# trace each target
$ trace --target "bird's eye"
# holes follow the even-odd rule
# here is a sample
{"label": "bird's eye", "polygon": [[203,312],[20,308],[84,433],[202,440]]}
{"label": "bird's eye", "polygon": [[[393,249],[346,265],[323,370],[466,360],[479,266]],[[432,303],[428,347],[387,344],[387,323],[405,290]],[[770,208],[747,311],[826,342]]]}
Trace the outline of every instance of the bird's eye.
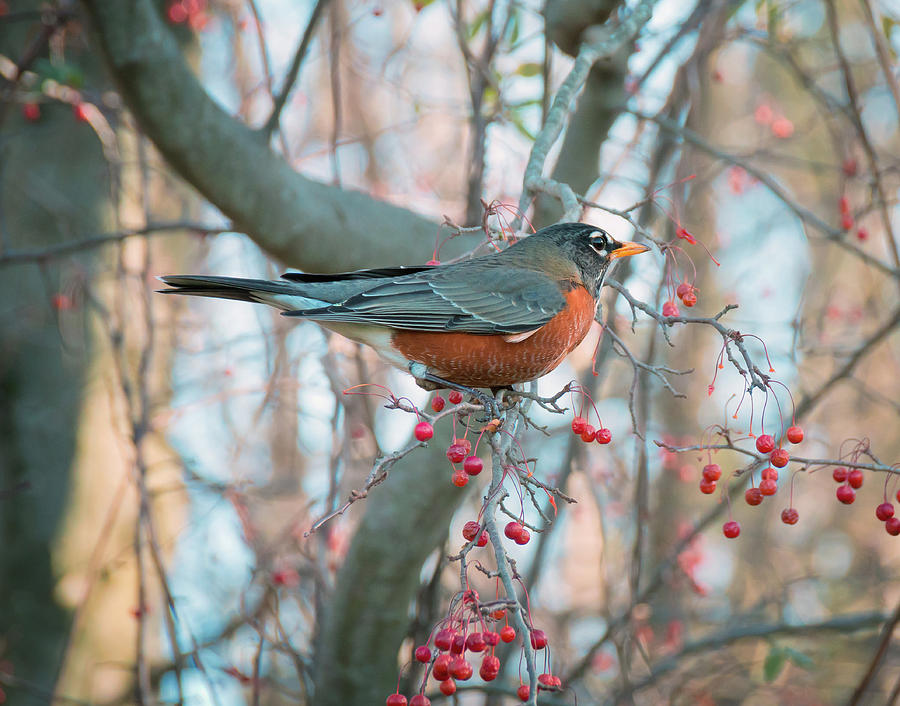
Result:
{"label": "bird's eye", "polygon": [[605,232],[597,231],[590,235],[590,247],[602,257],[608,256],[609,252],[609,241]]}

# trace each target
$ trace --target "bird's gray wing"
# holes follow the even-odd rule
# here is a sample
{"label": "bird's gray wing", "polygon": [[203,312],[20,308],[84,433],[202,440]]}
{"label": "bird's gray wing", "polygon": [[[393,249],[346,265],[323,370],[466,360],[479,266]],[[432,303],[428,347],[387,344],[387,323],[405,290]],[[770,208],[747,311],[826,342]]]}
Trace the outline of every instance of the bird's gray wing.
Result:
{"label": "bird's gray wing", "polygon": [[540,272],[512,267],[458,267],[450,266],[393,279],[373,286],[348,298],[343,302],[326,307],[285,312],[286,316],[296,316],[316,320],[379,325],[399,329],[425,331],[448,331],[481,334],[512,334],[526,332],[544,325],[566,305],[565,298],[556,282]]}

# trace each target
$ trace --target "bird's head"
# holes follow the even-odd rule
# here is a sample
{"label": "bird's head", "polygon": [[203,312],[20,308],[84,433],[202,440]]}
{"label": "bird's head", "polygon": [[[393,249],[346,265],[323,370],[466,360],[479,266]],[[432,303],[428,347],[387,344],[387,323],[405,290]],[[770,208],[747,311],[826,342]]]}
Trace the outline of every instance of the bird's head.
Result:
{"label": "bird's head", "polygon": [[582,281],[596,299],[606,274],[619,259],[647,251],[648,247],[638,243],[618,241],[601,228],[584,223],[564,223],[542,229],[532,237],[545,238],[554,244],[565,258],[575,265]]}

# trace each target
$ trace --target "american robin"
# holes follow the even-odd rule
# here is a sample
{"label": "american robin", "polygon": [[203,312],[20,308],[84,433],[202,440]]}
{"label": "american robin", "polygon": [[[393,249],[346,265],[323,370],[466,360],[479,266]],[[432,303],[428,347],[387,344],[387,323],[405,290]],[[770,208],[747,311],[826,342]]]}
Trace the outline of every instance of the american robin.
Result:
{"label": "american robin", "polygon": [[606,274],[614,260],[649,250],[645,245],[618,242],[602,229],[582,223],[564,223],[544,228],[501,251],[447,265],[390,267],[337,274],[285,273],[284,282],[199,275],[181,275],[161,277],[171,288],[162,292],[225,298],[264,303],[284,310],[283,315],[310,319],[331,330],[374,348],[386,361],[411,373],[424,388],[450,387],[473,393],[484,401],[487,396],[473,388],[501,388],[536,379],[553,370],[585,337],[593,320],[599,291]]}

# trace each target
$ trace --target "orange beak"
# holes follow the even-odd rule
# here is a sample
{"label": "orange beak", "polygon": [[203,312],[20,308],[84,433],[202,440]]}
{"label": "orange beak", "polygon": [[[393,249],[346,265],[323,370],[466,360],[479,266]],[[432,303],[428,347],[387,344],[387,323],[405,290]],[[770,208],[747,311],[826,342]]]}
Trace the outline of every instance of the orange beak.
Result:
{"label": "orange beak", "polygon": [[612,251],[609,256],[611,260],[630,256],[642,253],[648,251],[649,247],[644,245],[632,242],[625,242],[618,248]]}

